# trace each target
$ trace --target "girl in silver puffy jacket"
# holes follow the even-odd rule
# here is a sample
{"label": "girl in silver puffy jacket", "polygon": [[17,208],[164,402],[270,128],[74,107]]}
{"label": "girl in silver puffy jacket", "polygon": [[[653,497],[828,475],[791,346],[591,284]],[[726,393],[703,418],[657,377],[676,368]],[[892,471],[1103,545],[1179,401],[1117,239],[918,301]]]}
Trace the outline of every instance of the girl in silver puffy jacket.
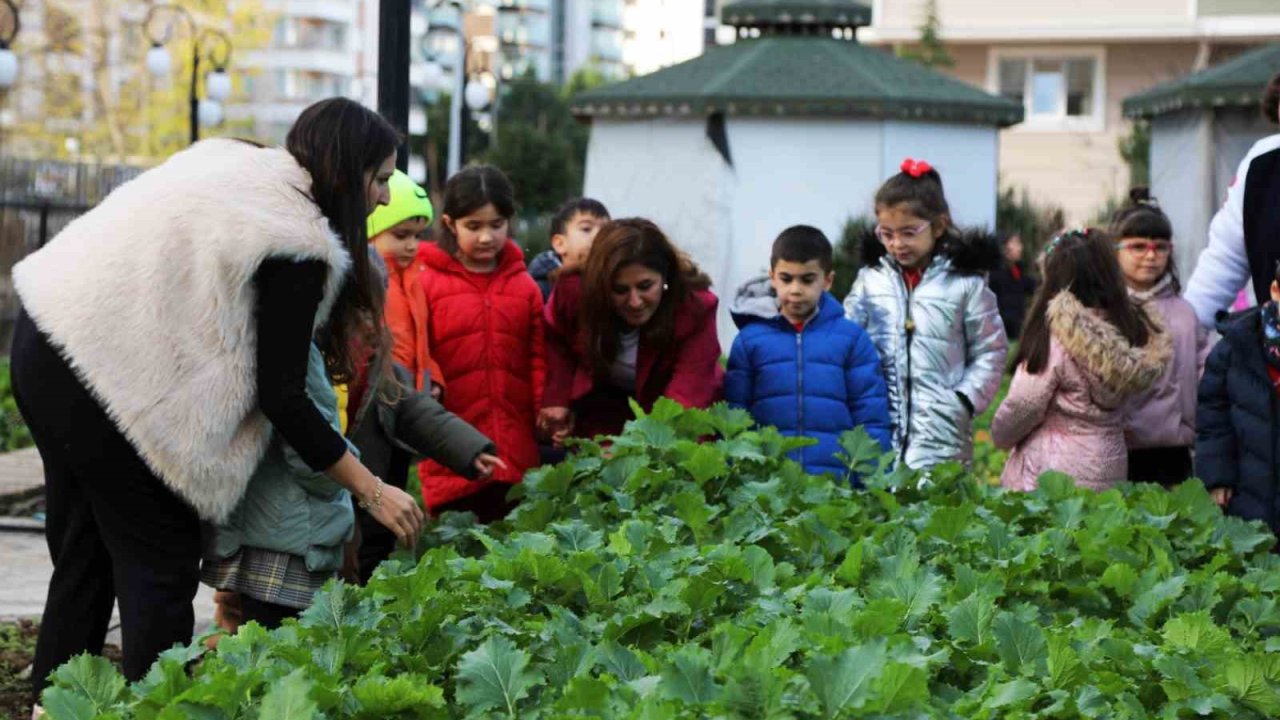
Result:
{"label": "girl in silver puffy jacket", "polygon": [[926,162],[909,160],[878,191],[875,200],[877,227],[862,242],[862,268],[844,304],[846,315],[866,329],[879,351],[889,394],[894,449],[909,468],[924,470],[953,459],[968,465],[972,458],[972,420],[990,405],[1000,386],[1009,346],[994,294],[987,287],[984,275],[1000,265],[1000,248],[994,237],[979,233],[960,233],[952,224],[940,177]]}

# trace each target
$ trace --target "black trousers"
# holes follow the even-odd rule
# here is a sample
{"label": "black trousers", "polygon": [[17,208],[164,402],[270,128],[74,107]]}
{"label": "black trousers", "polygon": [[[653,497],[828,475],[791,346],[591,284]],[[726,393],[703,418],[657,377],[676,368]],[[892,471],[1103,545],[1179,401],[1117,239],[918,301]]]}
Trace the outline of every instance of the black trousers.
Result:
{"label": "black trousers", "polygon": [[240,598],[242,613],[241,623],[255,621],[267,629],[274,629],[279,627],[285,619],[298,617],[302,611],[296,608],[261,601],[241,593]]}
{"label": "black trousers", "polygon": [[164,485],[149,468],[58,353],[25,313],[19,314],[11,352],[12,385],[19,409],[30,429],[44,465],[47,513],[46,534],[54,568],[36,648],[32,679],[38,697],[50,672],[79,653],[101,654],[115,601],[120,605],[124,675],[131,681],[141,679],[160,653],[179,643],[190,643],[194,628],[193,600],[198,588],[202,535],[197,513]]}
{"label": "black trousers", "polygon": [[1170,487],[1176,486],[1194,475],[1191,451],[1189,447],[1164,447],[1133,450],[1128,453],[1129,479],[1135,483],[1152,483]]}

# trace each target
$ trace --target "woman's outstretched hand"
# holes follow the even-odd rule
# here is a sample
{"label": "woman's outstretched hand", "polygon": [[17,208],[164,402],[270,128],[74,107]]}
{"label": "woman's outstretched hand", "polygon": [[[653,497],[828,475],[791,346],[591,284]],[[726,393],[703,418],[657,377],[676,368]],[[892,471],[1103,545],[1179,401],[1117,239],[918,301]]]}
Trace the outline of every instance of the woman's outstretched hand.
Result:
{"label": "woman's outstretched hand", "polygon": [[421,533],[425,520],[425,515],[416,500],[404,490],[382,483],[381,488],[381,497],[375,500],[377,490],[372,490],[368,495],[358,498],[363,503],[368,503],[367,511],[381,524],[393,532],[403,547],[412,548]]}
{"label": "woman's outstretched hand", "polygon": [[415,499],[403,490],[384,483],[367,469],[349,450],[341,459],[326,471],[332,479],[350,491],[360,505],[381,524],[393,532],[401,544],[408,548],[413,547],[425,523],[425,514]]}

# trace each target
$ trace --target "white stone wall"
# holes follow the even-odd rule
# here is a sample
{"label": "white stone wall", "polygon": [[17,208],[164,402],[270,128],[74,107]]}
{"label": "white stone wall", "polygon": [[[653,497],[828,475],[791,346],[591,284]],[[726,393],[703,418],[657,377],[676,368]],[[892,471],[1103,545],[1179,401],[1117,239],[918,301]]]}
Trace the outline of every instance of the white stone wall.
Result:
{"label": "white stone wall", "polygon": [[750,277],[767,270],[770,248],[778,233],[792,224],[811,224],[822,230],[836,243],[847,219],[873,213],[873,195],[884,179],[895,173],[903,157],[925,157],[942,171],[954,215],[964,225],[994,226],[998,137],[994,128],[860,120],[729,118],[727,131],[733,166],[728,166],[707,138],[705,119],[597,120],[593,125],[586,170],[585,194],[606,203],[614,217],[643,216],[655,221],[712,276],[721,302],[719,333],[726,354],[736,332],[727,311],[737,287]]}

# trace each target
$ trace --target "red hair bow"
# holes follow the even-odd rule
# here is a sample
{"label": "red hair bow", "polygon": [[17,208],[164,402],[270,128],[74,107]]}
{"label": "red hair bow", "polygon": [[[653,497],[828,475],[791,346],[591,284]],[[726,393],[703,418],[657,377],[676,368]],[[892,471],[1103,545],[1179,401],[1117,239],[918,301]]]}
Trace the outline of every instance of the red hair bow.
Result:
{"label": "red hair bow", "polygon": [[917,179],[932,170],[932,166],[927,161],[921,160],[917,161],[907,157],[902,163],[900,167],[901,171]]}

